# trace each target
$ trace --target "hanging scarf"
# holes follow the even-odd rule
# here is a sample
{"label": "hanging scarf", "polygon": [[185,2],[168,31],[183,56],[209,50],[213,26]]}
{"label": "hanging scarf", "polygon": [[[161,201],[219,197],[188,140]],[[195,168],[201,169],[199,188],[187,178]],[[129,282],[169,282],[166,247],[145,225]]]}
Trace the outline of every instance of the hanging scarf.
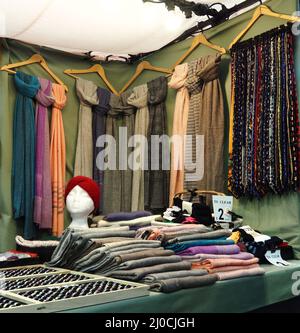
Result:
{"label": "hanging scarf", "polygon": [[[135,118],[135,126],[134,135],[138,135],[146,139],[144,141],[140,141],[138,150],[136,150],[140,153],[133,157],[135,165],[133,170],[132,191],[132,202],[131,209],[132,211],[143,210],[144,208],[144,169],[146,160],[146,156],[148,159],[147,142],[147,136],[149,120],[149,112],[147,103],[148,93],[147,83],[142,85],[134,88],[132,93],[128,99],[128,104],[135,106],[137,110]],[[137,149],[136,144],[138,143],[134,141],[134,149]],[[139,141],[138,137],[136,141]]]}
{"label": "hanging scarf", "polygon": [[52,197],[52,205],[53,209],[52,212],[53,216],[52,231],[54,236],[60,236],[64,229],[64,200],[65,178],[66,159],[64,127],[63,126],[63,121],[61,111],[64,107],[66,103],[66,97],[64,87],[58,84],[52,84],[52,93],[54,100],[52,111],[51,128],[50,160],[51,166]]}
{"label": "hanging scarf", "polygon": [[[195,174],[195,170],[186,170],[185,177],[185,189],[216,190],[214,191],[224,192],[224,111],[222,91],[219,79],[219,67],[222,56],[206,56],[206,57],[198,59],[189,63],[188,74],[186,86],[190,94],[190,100],[187,129],[187,135],[190,135],[195,141],[196,135],[201,135],[204,140],[204,146],[196,148],[195,142],[187,142],[185,149],[185,159],[187,167],[190,169],[189,163],[196,163],[196,167],[204,166],[204,169],[200,170]],[[204,151],[204,155],[200,161],[197,161],[197,151]]]}
{"label": "hanging scarf", "polygon": [[[131,211],[132,176],[132,171],[129,167],[129,163],[128,159],[132,152],[132,148],[127,148],[127,151],[121,151],[120,143],[125,145],[124,150],[127,147],[129,138],[134,134],[134,116],[136,109],[127,103],[128,97],[132,94],[129,90],[120,95],[122,96],[111,95],[110,102],[110,109],[108,113],[106,127],[106,134],[114,138],[116,142],[115,151],[111,150],[111,145],[108,149],[108,161],[111,157],[116,160],[116,170],[104,170],[104,202],[104,214],[115,212],[126,211]],[[122,133],[120,138],[119,128],[122,131],[127,130],[127,135]]]}
{"label": "hanging scarf", "polygon": [[[148,158],[149,170],[145,172],[145,207],[150,210],[160,212],[168,206],[169,192],[169,170],[163,170],[163,159],[165,163],[169,157],[168,151],[166,151],[169,147],[169,143],[168,141],[167,146],[163,147],[165,151],[159,151],[159,156],[156,157],[151,155],[156,155],[151,147],[151,136],[154,135],[161,136],[167,134],[167,116],[165,102],[167,94],[167,81],[166,77],[161,76],[147,83],[148,87],[148,97],[149,117],[148,140],[149,145],[148,152]],[[157,157],[158,159],[158,170],[153,170],[153,165]]]}
{"label": "hanging scarf", "polygon": [[76,81],[76,91],[80,102],[77,143],[76,152],[74,172],[74,176],[80,175],[92,178],[93,172],[93,150],[92,143],[93,145],[92,128],[92,106],[98,104],[99,102],[97,94],[97,86],[93,82],[85,80],[79,78]]}
{"label": "hanging scarf", "polygon": [[99,184],[100,190],[100,194],[99,213],[101,213],[103,209],[103,183],[104,171],[103,164],[99,158],[97,161],[97,156],[103,149],[103,147],[97,147],[97,139],[106,133],[106,121],[107,113],[109,109],[109,104],[111,93],[107,90],[102,88],[98,88],[97,92],[99,103],[98,105],[93,106],[92,124],[93,142],[93,179]]}
{"label": "hanging scarf", "polygon": [[171,207],[173,204],[173,199],[176,193],[184,191],[184,137],[186,133],[187,127],[187,123],[189,107],[189,94],[187,89],[185,85],[188,72],[188,65],[187,63],[176,66],[173,74],[169,83],[169,87],[177,90],[173,120],[173,126],[172,135],[174,139],[177,135],[180,140],[181,138],[181,146],[175,146],[172,143],[171,152],[171,162],[170,183],[169,206]]}
{"label": "hanging scarf", "polygon": [[48,112],[47,108],[53,103],[53,99],[51,96],[51,81],[41,78],[39,78],[41,88],[38,91],[36,97],[36,117],[35,121],[36,127],[36,145],[35,176],[35,190],[34,213],[34,222],[38,224],[40,229],[51,229],[52,225],[52,194],[51,185],[50,162],[50,147],[49,131]]}
{"label": "hanging scarf", "polygon": [[21,72],[17,72],[14,77],[14,81],[17,92],[14,115],[13,130],[13,150],[12,173],[12,195],[13,217],[16,219],[24,218],[24,236],[26,240],[35,237],[36,231],[33,221],[34,191],[35,185],[34,177],[35,153],[35,129],[34,108],[33,99],[41,85],[36,77]]}

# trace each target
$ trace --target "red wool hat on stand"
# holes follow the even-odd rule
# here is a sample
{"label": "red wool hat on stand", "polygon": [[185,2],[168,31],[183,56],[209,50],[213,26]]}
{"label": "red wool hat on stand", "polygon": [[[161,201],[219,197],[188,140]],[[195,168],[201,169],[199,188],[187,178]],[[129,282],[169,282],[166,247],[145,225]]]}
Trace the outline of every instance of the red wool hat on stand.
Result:
{"label": "red wool hat on stand", "polygon": [[79,186],[89,194],[94,203],[95,210],[97,210],[99,206],[100,194],[100,190],[99,186],[95,181],[88,177],[82,176],[76,176],[71,179],[68,183],[65,190],[65,199],[70,192],[74,187],[78,185]]}

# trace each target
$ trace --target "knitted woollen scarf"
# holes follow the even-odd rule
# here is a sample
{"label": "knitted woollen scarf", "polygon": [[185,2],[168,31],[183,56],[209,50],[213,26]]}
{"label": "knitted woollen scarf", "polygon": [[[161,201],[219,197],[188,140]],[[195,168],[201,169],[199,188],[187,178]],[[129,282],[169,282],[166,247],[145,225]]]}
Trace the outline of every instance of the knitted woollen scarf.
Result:
{"label": "knitted woollen scarf", "polygon": [[[219,65],[221,60],[220,56],[209,56],[195,60],[189,63],[188,74],[186,86],[190,94],[190,100],[187,129],[187,134],[196,139],[196,135],[204,136],[203,148],[198,147],[198,151],[203,149],[204,153],[203,160],[199,162],[205,167],[197,175],[194,170],[190,171],[193,166],[192,161],[196,161],[196,145],[191,142],[186,142],[185,153],[185,161],[189,161],[190,164],[185,172],[185,189],[191,189],[195,188],[202,189],[208,189],[223,192],[225,183],[224,178],[224,158],[223,154],[224,146],[224,113],[223,98],[219,78]],[[189,179],[186,178],[189,174]]]}
{"label": "knitted woollen scarf", "polygon": [[38,91],[36,97],[36,117],[35,121],[36,125],[36,144],[35,175],[35,190],[34,213],[34,222],[38,224],[40,229],[51,229],[52,225],[52,194],[51,185],[50,162],[50,146],[49,131],[48,112],[47,108],[53,103],[53,99],[51,96],[51,83],[48,79],[39,78],[39,80],[41,87]]}
{"label": "knitted woollen scarf", "polygon": [[[169,170],[163,170],[162,162],[167,160],[169,157],[169,151],[165,152],[163,151],[170,147],[168,141],[166,146],[162,145],[154,145],[157,150],[155,152],[151,146],[151,138],[153,135],[160,136],[167,134],[167,117],[165,101],[167,94],[167,77],[161,76],[147,83],[148,87],[149,126],[148,131],[148,161],[149,167],[145,174],[145,208],[155,212],[159,212],[168,206],[169,194]],[[158,150],[158,146],[162,146],[162,152]],[[158,169],[153,168],[157,162]]]}
{"label": "knitted woollen scarf", "polygon": [[17,72],[14,77],[14,81],[17,92],[14,114],[13,127],[13,149],[12,172],[12,197],[13,217],[16,219],[24,218],[24,235],[25,239],[30,239],[34,237],[36,232],[33,222],[34,189],[35,149],[35,126],[33,97],[35,96],[40,86],[39,80],[35,77],[21,72]]}
{"label": "knitted woollen scarf", "polygon": [[[120,95],[122,96],[111,95],[110,102],[110,109],[108,112],[106,126],[106,133],[110,138],[114,138],[116,144],[108,144],[106,150],[108,163],[107,168],[104,172],[104,194],[103,192],[104,213],[120,212],[122,211],[127,212],[131,211],[132,176],[132,171],[128,166],[128,160],[132,153],[132,148],[126,148],[130,137],[134,134],[134,125],[136,108],[128,104],[127,100],[131,93],[129,90]],[[110,163],[115,160],[116,164]],[[124,146],[120,146],[121,142]]]}
{"label": "knitted woollen scarf", "polygon": [[92,105],[97,105],[99,101],[97,93],[97,86],[93,82],[85,80],[80,78],[76,80],[76,90],[80,103],[79,114],[77,143],[76,152],[74,172],[74,176],[85,176],[91,178],[93,177],[93,152],[92,121]]}
{"label": "knitted woollen scarf", "polygon": [[92,111],[93,111],[92,118],[92,125],[93,147],[93,179],[98,183],[100,190],[100,194],[99,211],[97,212],[101,213],[103,209],[103,185],[104,171],[103,161],[97,158],[98,154],[105,148],[101,147],[97,147],[97,139],[106,134],[106,121],[107,113],[109,109],[109,105],[110,97],[111,93],[107,90],[102,88],[98,88],[97,92],[99,104],[93,106]]}
{"label": "knitted woollen scarf", "polygon": [[63,121],[61,111],[64,107],[66,103],[66,97],[64,87],[58,84],[52,84],[52,93],[54,100],[52,111],[51,128],[50,158],[51,181],[52,185],[52,231],[54,236],[60,236],[64,229],[64,198],[65,176],[66,161],[65,140]]}
{"label": "knitted woollen scarf", "polygon": [[[128,104],[135,106],[137,110],[135,118],[135,124],[134,135],[140,136],[135,140],[134,145],[135,150],[133,160],[134,165],[133,169],[132,190],[132,198],[131,209],[132,211],[143,210],[144,208],[144,166],[147,165],[148,154],[147,145],[147,136],[149,120],[149,112],[147,102],[148,92],[147,84],[142,85],[134,88],[132,93],[127,100]],[[141,139],[142,140],[138,143],[140,137]]]}
{"label": "knitted woollen scarf", "polygon": [[173,74],[169,83],[168,82],[169,87],[177,90],[173,120],[173,124],[172,135],[174,139],[176,135],[180,141],[181,146],[174,146],[174,142],[172,145],[171,150],[171,160],[170,183],[169,204],[170,208],[173,204],[173,199],[176,193],[183,192],[184,188],[184,137],[186,133],[188,115],[189,107],[189,94],[185,84],[188,72],[188,64],[187,63],[176,66]]}

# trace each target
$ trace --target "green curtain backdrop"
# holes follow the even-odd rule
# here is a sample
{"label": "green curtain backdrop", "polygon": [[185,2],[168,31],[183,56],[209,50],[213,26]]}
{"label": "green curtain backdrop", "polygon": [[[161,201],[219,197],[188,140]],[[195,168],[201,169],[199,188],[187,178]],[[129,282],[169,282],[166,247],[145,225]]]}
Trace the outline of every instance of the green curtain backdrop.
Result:
{"label": "green curtain backdrop", "polygon": [[[69,55],[65,53],[30,45],[12,40],[2,40],[0,54],[0,66],[29,58],[34,53],[39,53],[44,56],[51,69],[60,77],[69,88],[67,104],[63,111],[63,116],[66,138],[67,160],[67,179],[72,178],[77,134],[77,123],[79,106],[75,90],[75,80],[62,72],[68,68],[86,68],[94,64],[82,57]],[[15,243],[14,238],[17,233],[21,233],[23,226],[17,224],[12,220],[11,205],[11,170],[12,148],[12,124],[15,95],[15,90],[12,76],[6,72],[0,72],[0,207],[0,252],[14,247]],[[300,194],[293,193],[288,195],[280,196],[270,195],[262,200],[235,200],[234,205],[234,210],[244,216],[244,221],[260,231],[280,236],[286,239],[295,247],[298,258],[300,258]],[[221,46],[227,47],[235,36],[245,27],[251,16],[253,11],[250,11],[205,33],[208,39]],[[191,39],[175,44],[151,55],[147,58],[154,66],[170,67],[191,44]],[[133,74],[137,66],[123,63],[110,63],[103,65],[108,78],[116,89],[120,90]],[[228,133],[229,105],[230,101],[230,55],[225,55],[222,60],[221,71],[221,82],[224,95],[226,119],[226,133]],[[247,34],[244,39],[250,38],[285,22],[281,20],[268,17],[262,17]],[[275,11],[292,15],[296,8],[297,0],[272,0],[266,4]],[[168,126],[169,134],[171,130],[176,91],[169,89],[167,98]],[[37,64],[20,68],[26,73],[51,79]],[[189,61],[214,52],[205,46],[199,46],[185,61]],[[142,75],[133,84],[140,85],[160,75],[156,72],[144,71]],[[101,87],[106,86],[96,74],[89,74],[81,77],[91,80]],[[225,148],[224,164],[227,165],[228,150]],[[42,233],[41,237],[50,237]],[[68,222],[68,216],[66,216],[66,225]],[[227,183],[224,179],[224,188]],[[298,50],[298,60],[300,55]],[[226,136],[226,146],[228,138]]]}

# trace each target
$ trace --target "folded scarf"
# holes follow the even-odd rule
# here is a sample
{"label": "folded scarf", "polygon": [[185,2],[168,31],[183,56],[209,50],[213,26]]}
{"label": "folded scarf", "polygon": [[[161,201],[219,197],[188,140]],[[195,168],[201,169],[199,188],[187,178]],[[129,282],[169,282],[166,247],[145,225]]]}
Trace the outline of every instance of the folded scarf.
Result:
{"label": "folded scarf", "polygon": [[231,266],[244,266],[256,264],[260,261],[259,260],[258,258],[254,258],[246,260],[232,259],[226,259],[220,258],[222,259],[207,259],[202,261],[199,265],[202,268],[209,269],[213,269],[218,267]]}
{"label": "folded scarf", "polygon": [[30,247],[34,248],[39,247],[56,247],[59,243],[59,241],[52,240],[46,241],[38,240],[34,240],[32,241],[26,240],[22,237],[18,235],[15,238],[16,244],[20,246],[26,247]]}
{"label": "folded scarf", "polygon": [[218,276],[218,280],[223,280],[232,279],[249,276],[262,275],[266,272],[265,271],[264,269],[259,267],[260,268],[244,269],[226,272],[220,272],[216,274]]}
{"label": "folded scarf", "polygon": [[134,253],[129,254],[119,255],[117,259],[119,263],[123,263],[132,260],[143,259],[151,257],[167,256],[171,256],[174,255],[174,252],[170,250],[152,249],[148,249],[150,250],[141,251]]}
{"label": "folded scarf", "polygon": [[[237,270],[250,269],[259,267],[259,265],[257,264],[252,264],[254,265],[250,265],[244,266],[243,265],[237,266],[225,266],[209,269],[211,268],[208,268],[206,269],[208,273],[212,274],[220,272],[225,272]],[[198,265],[198,263],[192,263],[192,269],[200,269],[203,267],[200,265]]]}
{"label": "folded scarf", "polygon": [[100,245],[103,245],[108,243],[112,243],[119,242],[128,241],[132,240],[132,238],[126,237],[106,237],[104,238],[98,238],[92,239],[94,242]]}
{"label": "folded scarf", "polygon": [[182,256],[185,255],[192,255],[200,253],[213,254],[236,254],[240,253],[240,248],[236,245],[212,245],[208,246],[199,246],[191,247],[187,249],[184,251],[177,253]]}
{"label": "folded scarf", "polygon": [[180,262],[163,264],[152,266],[140,268],[138,268],[130,270],[120,270],[114,271],[111,273],[107,275],[114,278],[116,278],[123,279],[133,281],[139,281],[145,276],[149,274],[155,273],[172,271],[181,270],[186,270],[191,268],[191,262],[182,261]]}
{"label": "folded scarf", "polygon": [[167,235],[168,243],[184,242],[185,241],[203,239],[216,239],[222,237],[227,237],[231,236],[232,232],[230,230],[220,229],[222,230],[218,230],[205,233],[199,233],[191,231],[190,234],[186,235],[179,236],[172,238],[170,238],[170,235]]}
{"label": "folded scarf", "polygon": [[173,250],[175,253],[184,251],[189,248],[202,246],[217,245],[230,245],[234,244],[234,240],[227,240],[226,238],[222,237],[218,239],[202,239],[193,241],[189,241],[172,244],[168,244],[165,248],[168,249]]}
{"label": "folded scarf", "polygon": [[110,226],[106,228],[96,228],[80,229],[72,228],[72,230],[78,233],[83,234],[87,234],[92,232],[94,233],[101,232],[105,232],[110,231],[108,232],[115,231],[126,231],[130,230],[128,226],[120,226],[114,225],[116,226]]}
{"label": "folded scarf", "polygon": [[126,221],[135,219],[148,216],[151,216],[152,214],[151,212],[142,210],[142,211],[125,212],[113,213],[109,214],[104,217],[104,220],[112,222],[119,221]]}
{"label": "folded scarf", "polygon": [[172,255],[170,256],[161,256],[145,258],[134,260],[130,260],[122,263],[116,268],[119,270],[126,270],[138,268],[151,266],[169,263],[172,263],[181,262],[182,260],[180,256]]}
{"label": "folded scarf", "polygon": [[200,276],[206,275],[208,274],[206,270],[202,269],[195,269],[191,270],[173,271],[170,272],[162,273],[151,274],[147,275],[144,277],[142,282],[149,284],[153,283],[157,280],[163,280],[181,277]]}
{"label": "folded scarf", "polygon": [[168,293],[176,291],[183,289],[200,287],[202,286],[214,284],[217,280],[218,279],[217,275],[213,274],[210,275],[198,276],[185,277],[175,278],[163,280],[158,280],[154,282],[154,283],[150,285],[150,289],[153,291],[157,291],[161,292]]}
{"label": "folded scarf", "polygon": [[182,259],[185,260],[199,261],[207,259],[214,259],[212,258],[218,259],[222,258],[229,259],[238,259],[245,260],[254,258],[254,255],[250,253],[246,252],[241,252],[237,254],[224,254],[226,255],[220,254],[209,254],[201,253],[193,255],[181,255]]}

